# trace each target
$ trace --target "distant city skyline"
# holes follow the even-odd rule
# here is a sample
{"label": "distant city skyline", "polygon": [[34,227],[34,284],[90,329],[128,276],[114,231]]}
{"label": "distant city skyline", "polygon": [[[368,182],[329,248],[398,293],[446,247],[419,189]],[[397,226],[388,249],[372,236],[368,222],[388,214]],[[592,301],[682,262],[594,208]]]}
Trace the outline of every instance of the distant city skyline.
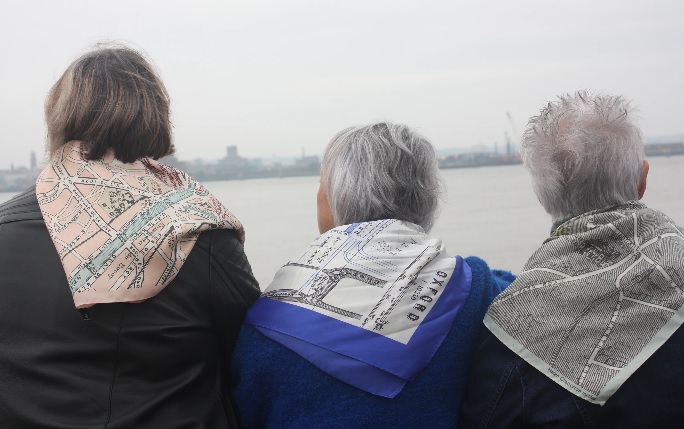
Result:
{"label": "distant city skyline", "polygon": [[[321,159],[316,155],[307,155],[303,152],[300,157],[263,160],[262,158],[247,158],[240,156],[237,145],[226,146],[226,156],[216,160],[183,160],[172,156],[161,158],[164,163],[180,169],[201,181],[241,180],[263,178],[306,176],[317,176],[320,171]],[[522,164],[522,158],[510,140],[505,148],[477,146],[466,152],[455,148],[451,150],[442,149],[437,151],[439,169],[466,168]],[[12,165],[9,170],[0,168],[0,192],[19,192],[34,184],[40,170],[34,151],[30,153],[30,167]],[[645,144],[646,157],[667,157],[684,155],[684,136],[680,136],[677,141],[656,139],[650,144]]]}
{"label": "distant city skyline", "polygon": [[388,0],[349,0],[344,2],[294,1],[199,0],[191,4],[174,0],[91,2],[80,0],[0,0],[0,36],[7,42],[0,45],[0,116],[2,122],[0,170],[27,164],[30,151],[36,151],[39,164],[44,156],[45,130],[42,111],[45,94],[73,59],[96,42],[118,39],[146,52],[158,67],[171,97],[175,139],[178,159],[221,159],[227,145],[237,145],[245,158],[298,157],[303,153],[320,156],[329,140],[344,127],[381,120],[403,122],[424,134],[438,148],[470,148],[478,144],[505,147],[504,132],[517,141],[528,119],[557,94],[586,88],[625,95],[639,107],[644,136],[683,135],[684,63],[684,2],[673,0],[580,0],[562,3],[537,0],[475,2]]}
{"label": "distant city skyline", "polygon": [[[304,151],[298,155],[286,156],[280,156],[274,155],[263,157],[245,157],[240,151],[240,147],[236,145],[229,145],[224,148],[225,151],[223,156],[215,158],[203,158],[199,157],[191,158],[180,158],[177,152],[172,156],[179,161],[185,163],[199,163],[216,164],[227,158],[236,157],[252,161],[260,161],[266,165],[281,163],[288,165],[292,164],[299,159],[312,157],[321,158],[323,153],[308,154]],[[492,152],[504,154],[507,149],[505,143],[488,145],[482,144],[475,145],[468,147],[456,147],[436,148],[436,153],[438,157],[442,157],[454,154],[467,153],[488,152]],[[6,167],[0,166],[0,171],[6,171],[12,168],[18,169],[27,168],[32,170],[38,168],[42,168],[44,161],[41,162],[39,156],[34,150],[27,154],[25,162],[12,163]],[[666,136],[648,137],[644,137],[644,144],[671,143],[684,142],[684,134]],[[514,143],[513,150],[517,152],[519,148]]]}

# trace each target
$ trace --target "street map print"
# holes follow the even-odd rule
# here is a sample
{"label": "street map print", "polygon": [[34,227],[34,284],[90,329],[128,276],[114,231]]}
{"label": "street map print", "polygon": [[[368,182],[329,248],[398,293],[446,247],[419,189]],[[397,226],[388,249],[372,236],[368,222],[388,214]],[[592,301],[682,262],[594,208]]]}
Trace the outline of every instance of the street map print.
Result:
{"label": "street map print", "polygon": [[115,159],[111,152],[101,160],[90,161],[85,158],[83,143],[74,141],[66,144],[55,153],[39,177],[36,186],[37,197],[45,223],[61,260],[77,308],[85,308],[98,303],[113,302],[138,302],[156,295],[175,277],[193,247],[200,232],[209,229],[234,229],[243,240],[243,230],[238,220],[200,184],[181,171],[146,158],[130,163],[123,163]]}
{"label": "street map print", "polygon": [[382,335],[404,344],[408,343],[416,329],[439,299],[455,268],[456,259],[447,255],[440,239],[425,235],[417,226],[395,220],[382,220],[336,228],[314,240],[304,252],[281,268],[263,296],[296,305]]}
{"label": "street map print", "polygon": [[609,211],[590,212],[562,224],[546,242],[533,254],[516,281],[492,303],[484,323],[508,347],[554,381],[576,395],[597,404],[603,404],[641,364],[657,350],[684,321],[684,233],[668,217],[639,203],[632,202]]}

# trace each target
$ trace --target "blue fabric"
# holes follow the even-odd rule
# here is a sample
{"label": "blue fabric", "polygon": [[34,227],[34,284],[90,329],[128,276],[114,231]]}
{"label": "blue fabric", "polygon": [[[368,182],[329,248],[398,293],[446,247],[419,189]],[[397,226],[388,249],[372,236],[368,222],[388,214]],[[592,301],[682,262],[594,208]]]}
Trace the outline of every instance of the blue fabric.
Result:
{"label": "blue fabric", "polygon": [[404,344],[373,332],[289,303],[261,297],[250,309],[245,322],[255,326],[261,333],[293,350],[328,374],[371,393],[392,398],[398,394],[408,380],[412,380],[428,364],[448,333],[459,311],[469,296],[471,284],[471,270],[461,257],[456,257],[456,266],[453,274],[441,293],[440,297],[417,329],[409,342]]}
{"label": "blue fabric", "polygon": [[478,335],[484,327],[481,320],[489,304],[514,278],[511,273],[499,271],[491,271],[485,262],[476,257],[465,258],[472,271],[472,287],[468,298],[456,317],[447,336],[426,368],[397,395],[391,399],[371,394],[341,381],[325,373],[293,351],[265,336],[252,326],[243,325],[231,366],[232,398],[241,426],[249,429],[272,428],[277,429],[298,428],[424,428],[436,429],[457,427],[459,412]]}
{"label": "blue fabric", "polygon": [[380,369],[321,347],[314,346],[297,338],[264,328],[256,327],[261,333],[290,349],[328,374],[340,380],[374,394],[391,398],[397,395],[406,384],[406,380],[389,372]]}

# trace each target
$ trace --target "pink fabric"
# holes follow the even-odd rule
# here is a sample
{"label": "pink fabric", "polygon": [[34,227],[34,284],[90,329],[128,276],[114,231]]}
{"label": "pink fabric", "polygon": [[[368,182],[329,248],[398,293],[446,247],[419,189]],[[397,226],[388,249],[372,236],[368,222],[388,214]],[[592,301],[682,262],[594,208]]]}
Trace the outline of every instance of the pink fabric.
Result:
{"label": "pink fabric", "polygon": [[111,152],[101,160],[89,161],[83,155],[83,144],[77,140],[66,144],[53,155],[51,161],[41,173],[36,184],[37,198],[48,230],[64,267],[76,308],[86,308],[98,303],[121,302],[139,302],[153,297],[172,281],[190,253],[200,232],[211,229],[233,229],[244,242],[244,231],[239,221],[212,195],[199,183],[183,172],[150,159],[144,158],[129,164],[118,161]]}

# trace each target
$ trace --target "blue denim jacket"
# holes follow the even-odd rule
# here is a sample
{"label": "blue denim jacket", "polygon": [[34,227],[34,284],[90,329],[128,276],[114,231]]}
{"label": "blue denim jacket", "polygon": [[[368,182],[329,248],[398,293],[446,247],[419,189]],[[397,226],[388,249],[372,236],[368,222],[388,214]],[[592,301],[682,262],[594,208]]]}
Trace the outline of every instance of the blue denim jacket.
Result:
{"label": "blue denim jacket", "polygon": [[476,355],[461,413],[460,428],[489,428],[493,429],[518,428],[684,428],[684,329],[680,329],[639,368],[603,406],[595,405],[570,393],[516,355],[486,329]]}

